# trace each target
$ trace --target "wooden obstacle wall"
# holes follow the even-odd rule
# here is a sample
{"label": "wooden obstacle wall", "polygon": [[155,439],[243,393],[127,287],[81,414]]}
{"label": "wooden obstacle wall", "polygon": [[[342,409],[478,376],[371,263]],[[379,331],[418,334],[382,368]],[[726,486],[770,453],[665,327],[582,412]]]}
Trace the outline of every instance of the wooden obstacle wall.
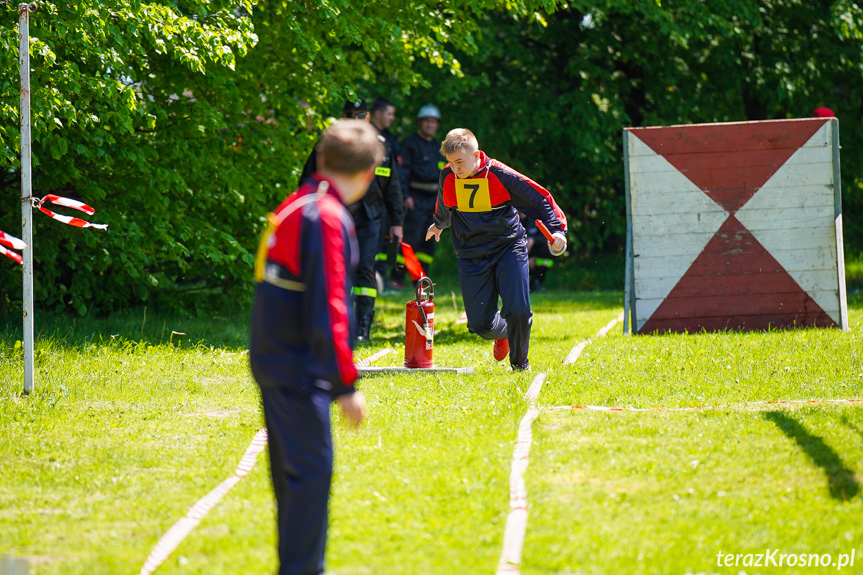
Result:
{"label": "wooden obstacle wall", "polygon": [[633,333],[714,331],[728,329],[756,330],[799,327],[847,327],[839,168],[838,121],[834,118],[805,119],[625,129],[624,148],[627,182],[627,247],[626,300]]}

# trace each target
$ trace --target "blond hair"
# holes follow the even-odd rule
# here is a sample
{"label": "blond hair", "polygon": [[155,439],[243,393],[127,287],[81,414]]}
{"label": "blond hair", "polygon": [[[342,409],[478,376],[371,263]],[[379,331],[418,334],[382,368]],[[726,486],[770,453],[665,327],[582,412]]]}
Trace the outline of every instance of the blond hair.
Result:
{"label": "blond hair", "polygon": [[378,131],[365,121],[353,119],[340,119],[329,127],[318,142],[316,149],[319,158],[323,160],[325,168],[329,171],[350,176],[367,170],[371,167],[380,165],[384,157],[384,147],[378,136]]}
{"label": "blond hair", "polygon": [[475,152],[479,149],[478,142],[475,136],[469,129],[457,128],[448,132],[446,137],[441,146],[441,152],[445,157],[464,149],[469,152]]}

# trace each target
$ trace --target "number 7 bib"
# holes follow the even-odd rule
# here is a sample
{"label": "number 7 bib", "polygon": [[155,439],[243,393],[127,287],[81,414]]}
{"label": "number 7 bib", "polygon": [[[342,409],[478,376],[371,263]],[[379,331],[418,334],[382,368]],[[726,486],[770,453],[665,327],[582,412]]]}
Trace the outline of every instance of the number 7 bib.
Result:
{"label": "number 7 bib", "polygon": [[477,178],[475,179],[455,179],[455,186],[457,205],[458,210],[464,212],[487,212],[492,210],[488,178]]}

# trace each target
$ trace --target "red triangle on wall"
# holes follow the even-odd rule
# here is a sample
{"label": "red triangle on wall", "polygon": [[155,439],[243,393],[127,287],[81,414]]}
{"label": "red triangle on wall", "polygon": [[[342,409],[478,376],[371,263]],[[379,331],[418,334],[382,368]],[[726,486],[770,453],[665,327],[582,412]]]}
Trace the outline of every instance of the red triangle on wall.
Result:
{"label": "red triangle on wall", "polygon": [[734,216],[730,216],[664,300],[640,329],[638,333],[711,331],[727,329],[762,330],[771,328],[812,327],[837,327],[836,323],[823,310],[799,285],[778,262]]}
{"label": "red triangle on wall", "polygon": [[721,206],[732,214],[746,203],[775,172],[830,119],[814,118],[794,121],[745,122],[733,130],[728,130],[728,124],[712,124],[633,129],[632,133],[655,152],[663,157],[685,176]]}

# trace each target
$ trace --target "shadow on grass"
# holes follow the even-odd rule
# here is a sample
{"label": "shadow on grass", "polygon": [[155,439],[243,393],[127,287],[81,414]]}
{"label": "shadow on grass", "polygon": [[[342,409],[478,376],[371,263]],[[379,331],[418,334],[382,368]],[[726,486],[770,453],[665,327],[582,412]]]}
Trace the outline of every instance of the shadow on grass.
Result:
{"label": "shadow on grass", "polygon": [[782,412],[774,411],[763,414],[766,419],[776,424],[782,432],[795,441],[814,464],[822,468],[827,476],[830,494],[834,499],[849,501],[857,495],[859,490],[859,485],[852,470],[847,467],[839,455],[828,446],[821,438],[810,433],[799,422]]}
{"label": "shadow on grass", "polygon": [[859,436],[862,441],[863,439],[863,430],[856,423],[852,421],[844,414],[840,419],[841,423],[854,432]]}

